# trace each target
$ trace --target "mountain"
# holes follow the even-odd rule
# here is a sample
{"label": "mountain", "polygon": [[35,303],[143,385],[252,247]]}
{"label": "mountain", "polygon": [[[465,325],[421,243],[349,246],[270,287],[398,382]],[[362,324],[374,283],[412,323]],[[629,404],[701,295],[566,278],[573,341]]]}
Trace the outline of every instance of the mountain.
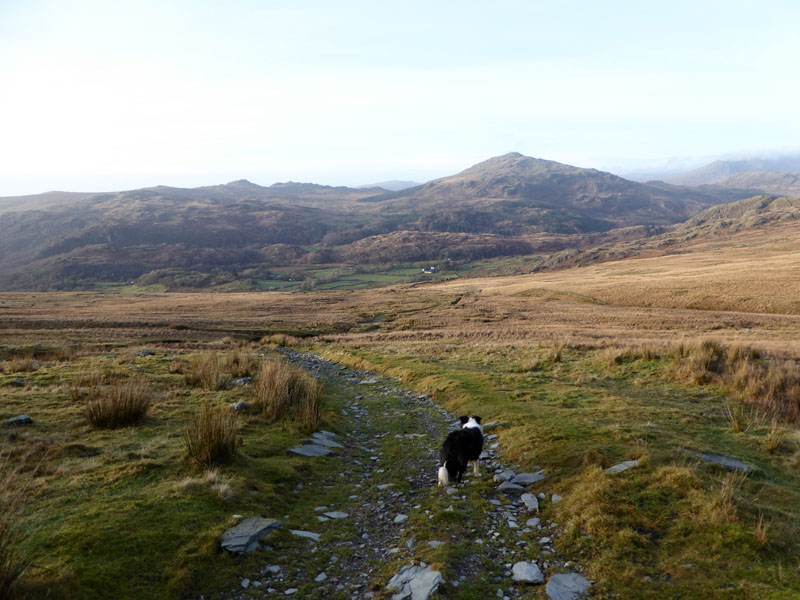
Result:
{"label": "mountain", "polygon": [[800,197],[800,172],[780,173],[768,171],[758,171],[756,172],[748,172],[736,174],[721,181],[717,185],[733,188],[746,188],[757,190],[762,193],[784,196],[791,196]]}
{"label": "mountain", "polygon": [[579,237],[620,228],[642,227],[637,235],[650,235],[657,228],[684,221],[708,207],[752,195],[749,191],[723,187],[683,188],[661,183],[636,183],[611,174],[511,153],[485,161],[456,174],[397,192],[373,187],[361,189],[292,182],[261,186],[245,180],[191,189],[163,186],[120,192],[92,194],[54,194],[0,199],[0,290],[81,289],[102,281],[126,281],[148,275],[147,281],[158,281],[162,276],[195,281],[198,273],[212,274],[215,282],[268,279],[273,269],[308,268],[312,265],[385,264],[415,261],[466,260],[560,250],[584,243]]}
{"label": "mountain", "polygon": [[380,202],[385,216],[419,215],[416,221],[407,225],[425,231],[449,231],[519,235],[545,232],[556,233],[587,233],[639,225],[668,225],[684,220],[710,206],[753,195],[747,190],[681,188],[660,182],[640,183],[627,180],[607,172],[576,167],[514,153],[509,153],[480,163],[455,175],[435,180],[415,188],[365,199],[364,202]]}
{"label": "mountain", "polygon": [[372,184],[357,186],[356,189],[373,188],[380,188],[391,191],[399,191],[422,185],[421,183],[403,180],[390,180]]}
{"label": "mountain", "polygon": [[769,171],[781,173],[796,171],[800,171],[800,155],[788,155],[783,157],[764,159],[759,158],[728,161],[718,160],[699,168],[677,175],[666,178],[664,181],[673,185],[698,186],[719,183],[735,174],[762,171]]}

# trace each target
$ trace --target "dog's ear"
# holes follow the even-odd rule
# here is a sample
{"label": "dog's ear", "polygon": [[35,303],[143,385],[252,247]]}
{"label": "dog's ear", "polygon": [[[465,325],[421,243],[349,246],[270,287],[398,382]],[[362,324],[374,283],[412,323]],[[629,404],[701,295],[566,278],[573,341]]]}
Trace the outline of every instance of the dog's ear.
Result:
{"label": "dog's ear", "polygon": [[479,416],[473,416],[472,418],[479,424],[481,423],[482,418]]}
{"label": "dog's ear", "polygon": [[469,417],[467,416],[460,416],[459,418],[460,422],[463,426],[465,424],[469,421]]}

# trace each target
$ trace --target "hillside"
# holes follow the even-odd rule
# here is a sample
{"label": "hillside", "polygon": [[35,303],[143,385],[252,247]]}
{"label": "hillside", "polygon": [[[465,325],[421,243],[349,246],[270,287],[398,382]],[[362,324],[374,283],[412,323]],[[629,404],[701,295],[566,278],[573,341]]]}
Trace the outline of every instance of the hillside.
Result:
{"label": "hillside", "polygon": [[639,225],[667,225],[682,221],[707,207],[752,195],[749,191],[708,189],[701,190],[681,188],[660,183],[644,184],[630,181],[606,172],[575,167],[551,161],[527,157],[517,153],[510,153],[480,163],[456,175],[435,180],[416,188],[367,200],[382,202],[384,215],[406,215],[410,212],[421,213],[415,227],[427,231],[487,232],[517,235],[545,232],[558,233],[583,233],[607,231],[615,228]]}
{"label": "hillside", "polygon": [[503,294],[546,293],[564,294],[603,304],[647,307],[738,311],[800,315],[797,291],[800,287],[800,199],[758,197],[710,209],[660,235],[634,241],[557,254],[541,264],[537,273],[519,277],[466,280],[445,284],[448,290],[456,292],[481,289]]}
{"label": "hillside", "polygon": [[699,168],[666,178],[666,182],[674,185],[697,186],[719,183],[736,174],[758,172],[762,171],[784,173],[800,170],[800,156],[789,155],[781,157],[765,159],[719,160]]}
{"label": "hillside", "polygon": [[781,173],[768,171],[758,171],[756,172],[750,172],[740,173],[727,178],[718,183],[717,185],[734,188],[746,188],[760,191],[762,193],[775,195],[800,197],[800,172]]}
{"label": "hillside", "polygon": [[598,170],[578,168],[512,153],[483,162],[455,175],[397,192],[374,187],[361,189],[292,182],[261,186],[242,179],[222,185],[189,189],[160,186],[129,191],[93,194],[48,193],[37,196],[0,199],[0,290],[47,290],[84,289],[98,282],[124,282],[155,272],[169,270],[169,277],[216,286],[230,284],[250,289],[276,269],[307,268],[311,265],[386,264],[411,261],[470,260],[586,247],[587,236],[623,227],[659,227],[681,222],[708,207],[753,195],[746,190],[719,187],[698,189],[632,182]]}

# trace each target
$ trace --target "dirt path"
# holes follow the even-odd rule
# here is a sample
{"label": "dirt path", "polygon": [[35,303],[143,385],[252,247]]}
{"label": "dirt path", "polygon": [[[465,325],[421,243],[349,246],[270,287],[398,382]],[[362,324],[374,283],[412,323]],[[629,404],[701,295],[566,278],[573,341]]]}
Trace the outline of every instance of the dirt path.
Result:
{"label": "dirt path", "polygon": [[350,370],[315,355],[286,350],[286,358],[322,379],[328,391],[346,400],[341,412],[347,427],[336,439],[342,446],[332,458],[309,459],[331,461],[331,471],[320,480],[300,484],[295,492],[299,506],[307,507],[306,521],[291,520],[283,530],[268,540],[264,566],[255,573],[242,573],[242,587],[228,598],[289,597],[331,599],[391,598],[385,587],[390,578],[407,564],[430,565],[441,572],[447,582],[439,587],[436,598],[545,598],[544,586],[513,582],[511,568],[518,561],[535,561],[543,572],[569,570],[569,563],[553,555],[552,541],[559,532],[545,517],[550,500],[541,499],[542,514],[533,513],[516,495],[497,494],[493,475],[509,468],[500,463],[494,436],[487,432],[486,455],[479,478],[469,474],[460,488],[436,488],[438,449],[456,419],[427,398],[402,389],[394,382],[367,372]]}

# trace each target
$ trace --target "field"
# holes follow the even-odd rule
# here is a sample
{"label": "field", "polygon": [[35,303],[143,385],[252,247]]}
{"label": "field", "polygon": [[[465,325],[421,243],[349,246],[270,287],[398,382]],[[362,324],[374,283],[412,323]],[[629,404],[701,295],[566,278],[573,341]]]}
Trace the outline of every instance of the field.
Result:
{"label": "field", "polygon": [[[523,469],[544,468],[548,476],[542,491],[564,496],[546,515],[560,525],[556,551],[583,566],[598,598],[796,598],[800,593],[800,411],[798,261],[790,246],[760,241],[757,249],[696,248],[692,253],[623,261],[560,272],[353,291],[319,291],[307,294],[9,293],[0,295],[2,348],[0,420],[27,413],[37,422],[30,428],[1,428],[0,444],[22,467],[14,481],[26,481],[19,517],[33,561],[17,589],[23,597],[115,597],[188,597],[234,589],[243,564],[258,564],[258,555],[239,563],[220,553],[215,540],[235,514],[286,515],[292,526],[302,528],[313,499],[292,493],[301,481],[331,475],[335,466],[286,457],[284,451],[304,436],[301,426],[256,415],[241,418],[241,457],[209,474],[184,456],[181,434],[206,401],[223,408],[252,396],[247,388],[204,389],[186,376],[199,356],[210,353],[221,358],[225,378],[252,374],[286,342],[344,365],[386,375],[456,414],[467,413],[502,423],[496,431],[503,458]],[[136,427],[100,430],[87,423],[85,405],[96,391],[139,377],[147,379],[151,401],[149,417]],[[324,393],[321,427],[342,432],[347,426],[339,414],[350,393],[331,386]],[[699,453],[715,453],[742,461],[754,469],[746,478],[702,462]],[[445,597],[475,597],[494,592],[492,580],[472,591],[443,587]],[[602,470],[620,461],[636,459],[640,466],[615,477]],[[454,556],[436,558],[447,580],[459,561]],[[374,581],[378,596],[391,573],[382,573]],[[330,494],[347,498],[347,485],[332,486]],[[540,587],[522,591],[523,597],[544,598]],[[468,518],[479,527],[479,504]]]}

